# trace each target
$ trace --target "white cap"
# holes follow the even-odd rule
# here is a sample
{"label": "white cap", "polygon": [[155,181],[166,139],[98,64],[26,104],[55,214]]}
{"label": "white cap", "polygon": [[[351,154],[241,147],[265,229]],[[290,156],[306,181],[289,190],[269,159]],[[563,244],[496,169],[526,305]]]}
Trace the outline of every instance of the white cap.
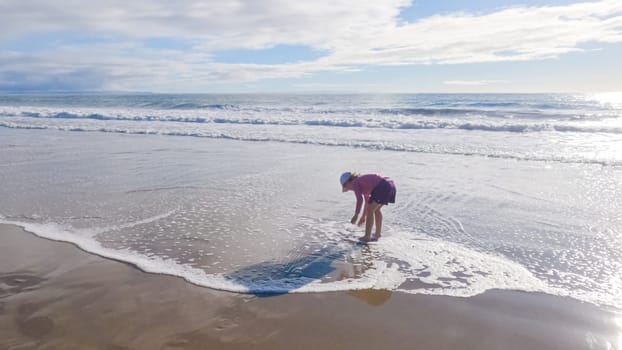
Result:
{"label": "white cap", "polygon": [[343,187],[345,184],[349,179],[351,175],[351,173],[349,172],[345,172],[341,175],[340,180],[340,182]]}

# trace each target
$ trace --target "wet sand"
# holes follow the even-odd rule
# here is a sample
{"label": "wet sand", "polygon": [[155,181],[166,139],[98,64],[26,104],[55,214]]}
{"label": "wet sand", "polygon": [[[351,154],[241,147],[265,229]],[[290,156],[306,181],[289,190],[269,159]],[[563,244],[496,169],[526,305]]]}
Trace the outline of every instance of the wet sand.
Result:
{"label": "wet sand", "polygon": [[618,349],[622,349],[622,313],[618,310],[603,308],[569,299],[536,293],[493,290],[472,298],[413,295],[370,290],[340,293],[293,294],[273,296],[243,295],[217,291],[192,285],[179,278],[145,273],[129,265],[89,254],[69,244],[42,239],[13,226],[0,225],[0,349],[298,349]]}

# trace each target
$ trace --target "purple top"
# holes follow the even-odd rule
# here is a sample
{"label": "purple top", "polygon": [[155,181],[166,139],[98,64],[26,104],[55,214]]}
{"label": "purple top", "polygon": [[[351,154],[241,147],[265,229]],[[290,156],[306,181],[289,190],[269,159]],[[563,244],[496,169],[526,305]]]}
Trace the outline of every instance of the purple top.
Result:
{"label": "purple top", "polygon": [[352,182],[351,187],[356,197],[356,214],[360,214],[361,207],[364,199],[366,204],[368,201],[372,191],[383,179],[390,180],[388,177],[378,174],[366,174],[356,177]]}

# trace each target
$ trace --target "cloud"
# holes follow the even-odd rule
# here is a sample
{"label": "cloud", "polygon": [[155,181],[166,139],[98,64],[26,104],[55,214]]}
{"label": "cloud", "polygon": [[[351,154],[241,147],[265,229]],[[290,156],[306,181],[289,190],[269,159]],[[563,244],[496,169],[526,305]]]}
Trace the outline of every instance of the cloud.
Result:
{"label": "cloud", "polygon": [[553,58],[566,53],[582,51],[580,45],[591,42],[622,42],[622,1],[602,1],[595,3],[583,3],[565,6],[532,8],[521,7],[511,8],[484,15],[456,14],[426,18],[417,22],[389,28],[374,38],[361,39],[372,44],[359,44],[352,50],[339,50],[332,57],[334,61],[363,64],[401,65],[410,64],[444,64],[516,61]]}
{"label": "cloud", "polygon": [[[585,43],[622,43],[622,2],[615,0],[579,3],[563,6],[528,7],[518,6],[481,14],[458,13],[428,17],[411,23],[399,19],[399,12],[411,3],[405,0],[365,1],[351,0],[331,0],[307,2],[281,0],[185,1],[146,0],[97,2],[32,0],[5,0],[0,3],[0,43],[18,40],[40,33],[82,33],[106,40],[78,44],[66,39],[55,46],[29,52],[0,48],[0,89],[19,86],[20,79],[32,89],[40,79],[42,89],[49,87],[52,80],[67,81],[59,86],[69,86],[72,79],[93,79],[92,89],[127,89],[164,91],[173,90],[202,91],[213,84],[257,81],[263,79],[304,77],[318,72],[335,71],[354,71],[367,66],[388,66],[434,64],[455,64],[552,59],[565,54],[584,51]],[[215,61],[214,52],[233,49],[268,49],[279,45],[300,45],[325,52],[325,56],[309,61],[284,64],[234,64]],[[166,38],[167,42],[183,41],[179,48],[156,49],[146,43],[155,38]],[[468,83],[453,80],[450,85],[492,83],[483,81]]]}
{"label": "cloud", "polygon": [[445,81],[442,83],[446,85],[465,86],[482,86],[498,84],[504,84],[509,83],[508,81],[504,80],[452,80],[450,81]]}
{"label": "cloud", "polygon": [[75,0],[33,0],[26,2],[19,0],[4,0],[0,5],[1,20],[0,35],[6,38],[19,36],[29,33],[47,31],[78,31],[138,38],[160,37],[192,40],[198,47],[209,50],[216,50],[236,48],[260,49],[282,44],[298,44],[321,48],[330,48],[336,46],[340,40],[361,36],[367,36],[394,24],[401,8],[409,5],[411,1],[403,0],[365,1],[347,0],[323,0],[308,2],[281,0],[239,0],[219,1],[180,0],[172,2],[164,0],[111,0],[103,2],[86,2]]}

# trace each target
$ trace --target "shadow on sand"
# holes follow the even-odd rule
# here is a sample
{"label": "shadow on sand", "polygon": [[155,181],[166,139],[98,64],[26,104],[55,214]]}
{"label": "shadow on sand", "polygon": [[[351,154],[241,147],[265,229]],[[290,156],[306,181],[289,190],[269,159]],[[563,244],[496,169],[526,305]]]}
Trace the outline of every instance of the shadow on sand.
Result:
{"label": "shadow on sand", "polygon": [[309,284],[314,281],[323,279],[338,270],[333,266],[336,260],[343,261],[352,253],[353,249],[362,249],[358,247],[348,249],[332,245],[301,255],[291,260],[283,261],[269,261],[245,267],[234,272],[223,276],[228,280],[244,286],[248,288],[248,293],[261,297],[267,297],[285,294]]}

